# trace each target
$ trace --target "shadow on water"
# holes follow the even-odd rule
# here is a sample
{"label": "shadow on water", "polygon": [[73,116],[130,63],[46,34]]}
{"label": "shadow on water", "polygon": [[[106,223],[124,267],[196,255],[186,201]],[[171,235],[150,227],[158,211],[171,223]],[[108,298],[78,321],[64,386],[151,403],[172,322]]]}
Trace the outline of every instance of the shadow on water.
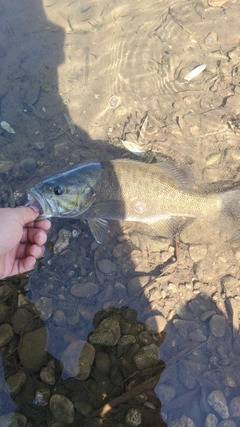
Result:
{"label": "shadow on water", "polygon": [[[56,425],[109,426],[162,426],[169,425],[173,427],[194,426],[210,425],[239,426],[239,337],[236,331],[236,311],[231,300],[226,301],[225,311],[220,310],[212,299],[204,295],[195,297],[178,309],[172,308],[171,319],[167,322],[158,307],[157,301],[163,297],[166,269],[175,269],[174,259],[175,251],[170,241],[143,235],[142,227],[111,223],[111,231],[102,245],[98,245],[91,236],[87,225],[75,220],[59,220],[52,223],[46,256],[38,264],[38,268],[27,277],[19,277],[3,281],[0,290],[0,317],[3,328],[1,346],[2,365],[0,372],[0,425],[10,425],[14,419],[17,425],[51,426]],[[72,136],[63,114],[68,114],[67,101],[59,96],[57,68],[63,61],[64,30],[46,19],[40,2],[31,1],[24,3],[4,0],[0,6],[1,40],[0,54],[1,62],[1,119],[15,125],[16,136],[3,130],[0,135],[2,168],[7,168],[8,175],[1,175],[1,207],[23,203],[25,189],[47,175],[63,170],[66,166],[87,160],[108,160],[122,157],[125,151],[104,141],[93,140],[79,127]],[[54,249],[61,229],[67,230],[70,238],[66,247],[58,252]]]}

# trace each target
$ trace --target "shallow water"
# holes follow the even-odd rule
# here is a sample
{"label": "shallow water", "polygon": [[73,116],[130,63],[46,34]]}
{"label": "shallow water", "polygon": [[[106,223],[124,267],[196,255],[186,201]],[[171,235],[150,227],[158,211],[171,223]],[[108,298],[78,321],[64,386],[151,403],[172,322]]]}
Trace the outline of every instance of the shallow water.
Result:
{"label": "shallow water", "polygon": [[[0,378],[0,425],[9,425],[14,416],[18,425],[37,426],[151,426],[240,426],[239,333],[239,312],[240,246],[217,228],[197,219],[183,228],[175,242],[157,238],[147,229],[131,223],[112,223],[106,240],[100,246],[93,240],[87,225],[77,220],[53,220],[44,258],[30,275],[3,281],[0,290],[1,349],[2,363]],[[218,7],[218,2],[196,1],[138,1],[131,4],[126,1],[29,1],[2,0],[0,7],[0,60],[1,74],[0,97],[0,119],[10,124],[15,134],[0,129],[0,207],[23,205],[26,200],[26,189],[46,176],[87,160],[102,160],[133,156],[123,147],[122,139],[136,143],[143,149],[188,165],[191,169],[198,185],[214,184],[220,188],[239,186],[239,62],[239,4],[231,0]],[[207,68],[190,80],[184,78],[202,63]],[[87,340],[85,366],[78,368],[78,358]],[[95,329],[101,334],[94,338]]]}

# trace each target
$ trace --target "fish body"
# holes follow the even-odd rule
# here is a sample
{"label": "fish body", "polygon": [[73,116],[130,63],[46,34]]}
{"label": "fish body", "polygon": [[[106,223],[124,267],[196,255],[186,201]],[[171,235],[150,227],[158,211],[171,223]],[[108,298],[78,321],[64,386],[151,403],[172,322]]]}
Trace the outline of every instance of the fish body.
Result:
{"label": "fish body", "polygon": [[168,236],[176,232],[176,217],[193,217],[203,218],[213,223],[217,221],[224,221],[230,215],[232,220],[233,214],[238,208],[239,190],[222,193],[202,194],[189,189],[187,179],[177,166],[168,161],[154,164],[148,164],[133,160],[124,160],[120,159],[107,162],[91,163],[77,166],[72,169],[45,179],[28,190],[28,205],[35,204],[41,207],[41,214],[39,218],[62,217],[78,217],[83,220],[87,220],[92,233],[96,240],[101,243],[105,237],[108,227],[108,220],[118,220],[135,221],[145,223],[156,229],[157,235]]}

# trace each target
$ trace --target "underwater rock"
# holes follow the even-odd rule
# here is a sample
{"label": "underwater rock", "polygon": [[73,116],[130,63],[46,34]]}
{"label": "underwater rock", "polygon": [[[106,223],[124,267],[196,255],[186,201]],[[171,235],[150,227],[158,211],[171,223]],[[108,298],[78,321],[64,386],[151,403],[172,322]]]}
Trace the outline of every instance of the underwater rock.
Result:
{"label": "underwater rock", "polygon": [[10,413],[2,416],[0,416],[0,426],[5,427],[25,427],[27,424],[27,419],[25,415],[19,413],[13,412]]}
{"label": "underwater rock", "polygon": [[97,293],[98,291],[98,287],[95,283],[91,282],[87,282],[85,283],[76,283],[71,287],[70,292],[72,295],[80,298],[84,298],[91,297]]}
{"label": "underwater rock", "polygon": [[41,369],[45,363],[47,355],[47,352],[45,351],[47,340],[47,332],[45,326],[35,330],[27,333],[23,336],[22,340],[19,345],[18,351],[21,362],[24,368],[30,370],[37,371]]}
{"label": "underwater rock", "polygon": [[82,381],[86,380],[89,377],[92,365],[95,355],[95,351],[94,347],[90,344],[83,340],[79,340],[72,343],[66,348],[62,354],[61,359],[63,366],[65,372],[64,373],[71,377],[74,377],[79,380]]}
{"label": "underwater rock", "polygon": [[54,254],[59,254],[62,252],[69,246],[69,242],[71,237],[71,231],[65,229],[61,229],[58,234],[58,238],[55,244],[54,245],[54,249],[53,247]]}
{"label": "underwater rock", "polygon": [[159,347],[155,344],[151,344],[143,347],[134,355],[133,359],[135,364],[139,370],[142,370],[148,367],[156,365],[159,361],[160,360],[159,353]]}
{"label": "underwater rock", "polygon": [[104,274],[109,275],[114,274],[116,272],[116,268],[115,264],[111,261],[107,259],[102,259],[98,261],[97,264],[98,269]]}
{"label": "underwater rock", "polygon": [[114,346],[118,341],[121,335],[120,331],[120,327],[119,323],[117,319],[113,317],[108,317],[102,321],[96,329],[96,330],[89,338],[89,342],[92,344],[99,344],[105,346]]}
{"label": "underwater rock", "polygon": [[127,425],[132,427],[136,427],[140,426],[142,422],[142,418],[141,413],[139,410],[140,409],[131,408],[129,409],[128,410],[126,416],[126,423]]}
{"label": "underwater rock", "polygon": [[0,347],[2,347],[6,345],[13,337],[14,336],[14,332],[12,327],[10,324],[6,323],[5,323],[1,325],[0,326]]}
{"label": "underwater rock", "polygon": [[62,395],[58,394],[55,394],[50,398],[50,402],[49,407],[52,414],[60,423],[69,424],[73,423],[75,417],[74,406],[70,399]]}
{"label": "underwater rock", "polygon": [[230,415],[233,417],[240,417],[240,396],[235,396],[230,402],[229,407]]}
{"label": "underwater rock", "polygon": [[226,320],[224,316],[218,315],[217,314],[213,316],[210,321],[209,326],[212,333],[215,337],[223,337],[225,333],[226,325]]}
{"label": "underwater rock", "polygon": [[0,163],[0,174],[2,174],[10,172],[14,165],[14,162],[12,161],[1,160]]}
{"label": "underwater rock", "polygon": [[219,390],[213,390],[208,396],[207,401],[210,406],[212,406],[215,411],[224,419],[228,419],[229,417],[229,412],[226,400],[224,394]]}
{"label": "underwater rock", "polygon": [[52,360],[50,361],[49,361],[46,367],[42,368],[42,369],[40,372],[40,377],[43,382],[49,385],[54,385],[56,380],[55,378],[54,367],[54,361]]}
{"label": "underwater rock", "polygon": [[7,378],[7,380],[6,380],[10,388],[11,397],[12,396],[16,396],[20,391],[25,382],[27,377],[25,372],[23,371],[21,371]]}

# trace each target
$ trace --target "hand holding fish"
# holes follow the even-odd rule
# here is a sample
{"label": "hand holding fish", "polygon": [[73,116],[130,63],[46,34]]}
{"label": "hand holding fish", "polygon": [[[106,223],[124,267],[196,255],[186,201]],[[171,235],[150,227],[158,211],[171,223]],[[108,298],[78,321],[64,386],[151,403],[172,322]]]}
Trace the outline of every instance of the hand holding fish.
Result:
{"label": "hand holding fish", "polygon": [[33,269],[37,258],[43,257],[44,252],[44,246],[43,246],[47,239],[46,230],[50,228],[50,221],[45,219],[40,221],[35,221],[39,214],[38,209],[26,207],[18,207],[16,208],[4,208],[0,209],[0,225],[1,229],[0,240],[0,279],[17,274],[21,274]]}

